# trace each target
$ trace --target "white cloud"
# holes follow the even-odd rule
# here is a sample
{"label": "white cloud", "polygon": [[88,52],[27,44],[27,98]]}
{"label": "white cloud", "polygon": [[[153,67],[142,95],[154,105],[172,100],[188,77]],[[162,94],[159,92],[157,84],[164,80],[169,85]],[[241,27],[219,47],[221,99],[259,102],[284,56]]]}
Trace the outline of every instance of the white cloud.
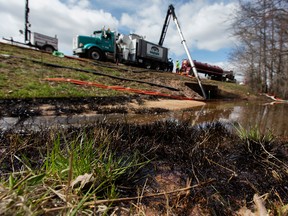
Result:
{"label": "white cloud", "polygon": [[81,8],[88,8],[92,5],[91,4],[89,0],[77,0],[79,1],[75,0],[70,0],[70,5],[74,5],[75,7],[75,5]]}
{"label": "white cloud", "polygon": [[[112,1],[94,0],[51,0],[47,1],[29,0],[30,9],[29,20],[32,25],[30,30],[52,36],[57,35],[59,39],[59,49],[68,54],[72,54],[72,38],[78,34],[90,35],[94,30],[102,28],[104,26],[109,27],[113,30],[124,29],[137,34],[144,36],[151,42],[158,43],[169,3],[167,0],[137,0],[133,1],[123,0]],[[180,23],[183,33],[192,55],[195,49],[214,51],[231,46],[232,40],[228,31],[229,19],[229,14],[232,13],[237,4],[230,0],[229,4],[219,0],[213,1],[204,0],[182,1],[171,0],[174,4],[176,14]],[[6,20],[0,23],[0,37],[19,36],[18,30],[24,28],[24,12],[25,2],[18,0],[10,0],[8,1],[0,0],[0,20]],[[175,25],[172,19],[163,45],[169,48],[171,54],[175,56],[181,56],[185,53],[178,33]]]}
{"label": "white cloud", "polygon": [[[212,4],[207,1],[199,0],[194,1],[178,2],[174,4],[176,15],[180,24],[181,29],[188,46],[190,50],[200,49],[210,51],[216,51],[223,48],[228,48],[232,46],[233,40],[229,31],[229,16],[237,6],[237,4],[232,2],[224,4],[222,1],[215,1]],[[139,3],[138,7],[139,9],[136,8],[134,13],[126,13],[122,15],[120,22],[121,25],[130,27],[135,32],[141,35],[145,35],[148,40],[158,43],[168,7],[168,2],[158,0],[142,2],[144,3]],[[173,20],[171,19],[163,46],[169,47],[172,54],[180,56],[186,53],[181,43],[181,40]]]}
{"label": "white cloud", "polygon": [[215,4],[204,7],[195,15],[191,21],[191,26],[195,26],[193,28],[194,31],[191,30],[190,34],[197,42],[197,47],[200,49],[204,49],[212,51],[215,51],[221,48],[226,47],[231,47],[232,42],[230,36],[229,27],[230,23],[229,20],[229,16],[235,8],[236,5],[232,3],[224,5],[223,3],[215,3]]}

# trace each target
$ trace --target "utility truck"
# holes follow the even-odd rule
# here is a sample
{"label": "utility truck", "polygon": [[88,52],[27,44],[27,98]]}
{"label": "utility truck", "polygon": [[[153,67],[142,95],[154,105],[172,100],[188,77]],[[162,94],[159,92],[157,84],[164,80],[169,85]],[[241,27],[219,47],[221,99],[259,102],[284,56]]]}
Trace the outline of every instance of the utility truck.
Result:
{"label": "utility truck", "polygon": [[[26,0],[25,13],[25,24],[24,35],[25,39],[24,44],[30,46],[30,47],[34,47],[48,52],[52,52],[56,50],[58,50],[58,40],[57,36],[53,37],[46,35],[34,32],[31,32],[29,29],[31,26],[28,19],[30,10],[29,7],[29,2],[30,1]],[[23,33],[21,30],[19,31],[22,33]]]}
{"label": "utility truck", "polygon": [[22,29],[19,33],[24,34],[24,43],[18,41],[14,41],[13,38],[9,39],[3,38],[4,40],[11,41],[9,42],[36,48],[44,51],[51,52],[51,53],[56,50],[58,50],[58,40],[57,36],[53,37],[35,32],[32,32],[28,29],[32,26],[31,25],[29,21],[29,14],[30,10],[29,5],[29,0],[26,0],[25,9],[25,20],[24,33]]}
{"label": "utility truck", "polygon": [[155,44],[146,40],[141,36],[134,34],[125,35],[108,30],[103,29],[101,30],[94,31],[93,35],[89,36],[78,35],[73,38],[73,54],[82,57],[97,60],[113,59],[114,61],[118,60],[123,63],[132,64],[140,66],[151,69],[162,70],[166,71],[171,70],[171,64],[173,64],[168,58],[168,48]]}
{"label": "utility truck", "polygon": [[[43,50],[48,52],[52,52],[56,50],[58,50],[58,40],[57,36],[53,37],[38,33],[34,32],[33,33],[30,34],[29,38],[30,38],[28,43],[26,44],[32,47],[39,48],[37,49]],[[31,34],[32,34],[32,38],[31,35]]]}

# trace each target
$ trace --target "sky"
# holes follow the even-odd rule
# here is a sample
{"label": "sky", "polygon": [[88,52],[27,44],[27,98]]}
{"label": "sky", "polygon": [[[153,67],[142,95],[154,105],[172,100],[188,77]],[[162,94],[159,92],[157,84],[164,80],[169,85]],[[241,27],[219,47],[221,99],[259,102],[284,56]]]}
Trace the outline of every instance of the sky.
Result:
{"label": "sky", "polygon": [[[192,59],[206,63],[219,66],[226,70],[235,70],[228,61],[230,50],[234,47],[237,42],[230,29],[233,12],[238,8],[238,0],[125,0],[48,0],[29,0],[29,5],[30,11],[29,15],[30,29],[31,31],[53,36],[57,35],[59,41],[58,50],[68,55],[72,55],[72,44],[73,38],[77,35],[91,35],[94,30],[98,30],[104,27],[123,34],[135,33],[144,37],[149,41],[157,44],[159,40],[169,4],[173,4],[175,11],[178,20]],[[0,0],[0,41],[4,37],[24,42],[24,36],[20,34],[19,30],[24,30],[25,0]],[[174,61],[183,59],[187,57],[175,24],[171,18],[163,46],[169,48],[169,55]]]}

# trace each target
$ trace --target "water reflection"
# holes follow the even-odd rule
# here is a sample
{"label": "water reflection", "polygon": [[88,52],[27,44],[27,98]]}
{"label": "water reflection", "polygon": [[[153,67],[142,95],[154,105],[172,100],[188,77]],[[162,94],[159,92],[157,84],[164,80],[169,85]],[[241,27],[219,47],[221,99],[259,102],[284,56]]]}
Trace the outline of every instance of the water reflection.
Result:
{"label": "water reflection", "polygon": [[288,103],[276,104],[271,103],[266,104],[262,102],[239,102],[235,103],[220,102],[216,103],[209,103],[201,108],[197,108],[193,110],[183,113],[183,120],[191,118],[191,124],[197,124],[205,122],[217,121],[233,123],[237,123],[241,124],[244,128],[248,129],[257,126],[264,133],[268,131],[272,131],[276,135],[287,137],[288,135],[288,119],[287,115],[288,107]]}
{"label": "water reflection", "polygon": [[66,117],[68,116],[45,116],[22,119],[8,117],[0,119],[0,129],[5,130],[15,128],[18,130],[29,128],[33,130],[39,130],[42,128],[57,126],[65,127],[70,125],[79,126],[94,123],[100,120],[106,120],[114,122],[145,123],[156,121],[170,120],[179,122],[186,121],[191,122],[191,125],[195,125],[207,122],[220,121],[230,123],[240,123],[244,128],[248,129],[257,125],[262,132],[271,131],[276,135],[286,137],[288,137],[288,119],[287,115],[288,107],[288,103],[278,104],[258,102],[210,102],[205,105],[198,107],[193,107],[191,110],[172,112],[161,114],[156,113],[151,115],[145,114],[144,115],[138,114],[129,115],[125,114],[95,115],[77,115]]}

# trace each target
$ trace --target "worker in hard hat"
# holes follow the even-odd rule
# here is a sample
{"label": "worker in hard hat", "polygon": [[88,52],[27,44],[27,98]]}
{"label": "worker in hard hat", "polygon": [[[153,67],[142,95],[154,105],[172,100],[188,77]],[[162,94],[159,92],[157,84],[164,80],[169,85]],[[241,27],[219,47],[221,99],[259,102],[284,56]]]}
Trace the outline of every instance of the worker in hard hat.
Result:
{"label": "worker in hard hat", "polygon": [[176,73],[179,74],[180,72],[180,64],[179,60],[176,60]]}

